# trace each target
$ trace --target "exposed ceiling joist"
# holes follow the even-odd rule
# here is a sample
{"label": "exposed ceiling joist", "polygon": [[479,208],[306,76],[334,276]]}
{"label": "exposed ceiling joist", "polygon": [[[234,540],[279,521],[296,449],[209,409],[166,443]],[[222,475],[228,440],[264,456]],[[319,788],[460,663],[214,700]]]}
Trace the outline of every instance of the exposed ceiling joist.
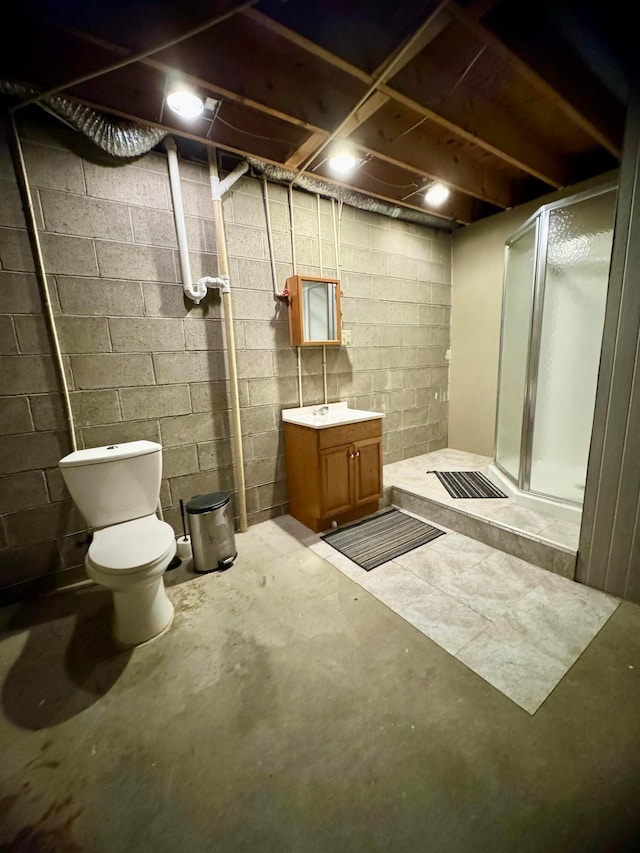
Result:
{"label": "exposed ceiling joist", "polygon": [[606,92],[595,76],[590,73],[586,65],[576,66],[567,55],[567,50],[551,44],[548,32],[539,37],[533,30],[529,20],[526,24],[526,35],[518,31],[518,21],[514,17],[509,23],[509,44],[502,37],[456,3],[451,3],[451,12],[461,23],[473,32],[494,50],[509,60],[522,76],[528,80],[572,120],[614,156],[619,157],[621,152],[624,112]]}
{"label": "exposed ceiling joist", "polygon": [[[559,187],[615,169],[631,69],[623,19],[587,0],[485,0],[353,0],[260,0],[260,12],[234,0],[182,5],[166,0],[119,0],[116,10],[75,0],[53,5],[44,0],[28,0],[0,35],[0,82],[8,81],[7,98],[21,91],[12,82],[43,92],[58,90],[66,97],[106,113],[164,129],[175,135],[285,169],[284,175],[307,174],[407,207],[424,210],[421,192],[431,181],[442,181],[452,190],[449,200],[432,215],[465,223]],[[217,114],[188,120],[165,108],[166,91],[178,80],[222,102]],[[360,166],[349,179],[336,180],[326,172],[332,140],[347,139],[361,155]],[[571,25],[577,20],[588,25],[578,33]],[[185,142],[185,153],[201,156]]]}
{"label": "exposed ceiling joist", "polygon": [[343,135],[346,127],[353,127],[354,117],[376,90],[415,56],[416,51],[421,49],[442,30],[443,23],[440,17],[451,0],[442,0],[438,5],[427,17],[421,26],[372,73],[372,81],[366,91],[337,126],[331,132],[327,139],[323,141],[313,154],[308,157],[300,168],[305,170],[327,146],[334,139]]}
{"label": "exposed ceiling joist", "polygon": [[[507,163],[553,186],[560,187],[570,182],[569,170],[560,158],[549,152],[519,129],[518,125],[498,110],[477,97],[464,103],[464,92],[449,94],[456,81],[447,80],[442,72],[431,67],[426,70],[434,74],[434,84],[442,96],[437,105],[426,102],[419,87],[425,83],[424,74],[411,86],[401,71],[416,54],[412,54],[405,65],[396,67],[391,83],[378,82],[378,90],[452,132],[503,159]],[[337,57],[318,45],[254,9],[242,13],[242,17],[249,17],[265,28],[288,40],[370,86],[375,82],[374,77]],[[448,10],[443,10],[435,18],[430,34],[432,39],[450,19]],[[401,87],[396,86],[396,74],[404,81]],[[343,131],[340,136],[349,135]],[[434,90],[429,84],[429,92]]]}

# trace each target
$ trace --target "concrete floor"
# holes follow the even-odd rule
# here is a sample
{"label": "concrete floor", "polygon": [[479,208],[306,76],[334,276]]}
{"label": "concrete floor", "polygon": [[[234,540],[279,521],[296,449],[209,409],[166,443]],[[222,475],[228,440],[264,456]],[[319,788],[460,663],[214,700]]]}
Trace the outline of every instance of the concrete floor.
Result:
{"label": "concrete floor", "polygon": [[226,574],[194,577],[178,570],[167,575],[177,611],[169,633],[134,652],[118,652],[109,641],[110,596],[94,587],[0,610],[1,743],[0,778],[0,851],[176,851],[400,851],[603,851],[635,849],[640,829],[640,607],[623,603],[534,716],[528,714],[364,590],[288,534],[285,520],[259,525],[237,539],[241,557]]}

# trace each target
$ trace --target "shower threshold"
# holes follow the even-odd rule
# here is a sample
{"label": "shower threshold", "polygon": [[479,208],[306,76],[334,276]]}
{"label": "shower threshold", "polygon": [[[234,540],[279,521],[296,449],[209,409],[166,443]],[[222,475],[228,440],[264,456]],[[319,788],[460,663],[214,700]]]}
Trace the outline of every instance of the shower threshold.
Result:
{"label": "shower threshold", "polygon": [[495,481],[490,470],[492,458],[451,449],[443,449],[383,466],[383,479],[386,502],[419,515],[432,523],[442,525],[567,578],[574,579],[580,527],[579,520],[560,518],[549,513],[520,505],[513,497],[489,499],[457,499],[450,496],[435,474],[426,472],[438,470],[457,471],[480,471]]}

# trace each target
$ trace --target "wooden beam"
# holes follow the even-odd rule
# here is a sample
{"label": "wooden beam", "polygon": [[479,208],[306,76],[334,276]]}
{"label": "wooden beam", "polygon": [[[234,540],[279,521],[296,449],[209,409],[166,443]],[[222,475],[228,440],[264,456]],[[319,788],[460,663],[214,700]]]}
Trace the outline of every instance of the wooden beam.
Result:
{"label": "wooden beam", "polygon": [[[264,35],[251,20],[239,15],[227,31],[223,25],[216,29],[214,35],[204,33],[194,38],[186,48],[182,46],[178,49],[168,48],[143,60],[137,65],[154,69],[166,77],[174,76],[220,99],[235,101],[314,133],[323,134],[331,123],[338,120],[364,90],[364,86],[350,74],[340,73],[332,65],[315,61],[311,64],[297,48],[294,55],[290,43],[265,42]],[[54,28],[53,34],[59,32],[83,42],[125,57],[129,51],[80,31]],[[302,89],[303,81],[310,80],[309,88]],[[292,69],[297,69],[298,77],[292,74]]]}
{"label": "wooden beam", "polygon": [[[518,126],[494,106],[475,99],[467,111],[460,93],[456,99],[446,98],[435,105],[424,101],[417,89],[411,89],[411,93],[399,90],[394,76],[390,82],[379,84],[378,91],[414,110],[430,120],[525,172],[557,188],[571,182],[566,163],[522,132]],[[318,57],[371,86],[374,81],[374,77],[340,58],[313,42],[252,8],[240,16],[250,18],[267,30],[276,33],[302,49]],[[432,33],[440,32],[450,18],[448,8],[435,17]],[[395,75],[405,76],[399,65]],[[448,93],[454,87],[454,80],[446,89]],[[482,7],[491,5],[491,0],[485,0]],[[300,164],[303,159],[296,158]]]}
{"label": "wooden beam", "polygon": [[495,155],[509,164],[557,188],[570,184],[574,177],[567,162],[514,123],[504,111],[457,83],[456,78],[431,62],[428,57],[421,57],[392,79],[393,88],[384,85],[381,91],[385,94],[464,139]]}
{"label": "wooden beam", "polygon": [[253,21],[264,29],[281,37],[291,43],[301,48],[306,52],[315,56],[336,68],[342,70],[347,74],[369,85],[373,79],[370,74],[344,60],[312,41],[253,8],[244,11],[240,17],[246,18]]}
{"label": "wooden beam", "polygon": [[312,133],[293,153],[285,162],[285,167],[295,170],[314,152],[329,134]]}
{"label": "wooden beam", "polygon": [[511,181],[508,175],[484,165],[477,159],[472,159],[465,147],[465,143],[457,140],[437,140],[414,126],[420,121],[420,115],[407,110],[396,110],[390,106],[383,112],[362,126],[352,135],[351,140],[364,152],[369,152],[387,162],[410,169],[432,179],[441,181],[459,191],[483,200],[502,208],[507,208],[513,205]]}
{"label": "wooden beam", "polygon": [[108,75],[71,89],[68,95],[90,105],[95,108],[131,119],[174,130],[185,129],[193,139],[216,140],[230,148],[253,151],[253,156],[259,159],[265,158],[280,164],[284,163],[290,152],[298,147],[302,138],[301,129],[232,101],[223,103],[213,125],[205,116],[192,120],[185,120],[168,109],[162,110],[164,90],[158,85],[157,72],[143,65],[132,79],[128,68],[112,72]]}
{"label": "wooden beam", "polygon": [[383,92],[375,91],[353,115],[349,120],[344,123],[342,127],[341,136],[347,137],[357,129],[360,125],[364,123],[376,112],[389,101],[389,96]]}
{"label": "wooden beam", "polygon": [[[292,149],[296,136],[286,132],[286,125],[278,130],[278,123],[285,122],[297,130],[309,129],[304,123],[269,107],[197,78],[202,90],[224,100],[224,105],[219,117],[223,122],[231,106],[248,109],[246,113],[239,113],[230,120],[236,131],[233,135],[219,128],[215,137],[230,150],[247,150],[251,145],[251,133],[257,138],[254,149],[255,156],[273,161],[295,170],[305,163],[309,166],[314,152],[329,138],[326,131],[313,128],[311,136]],[[99,78],[69,93],[101,109],[149,122],[159,121],[175,130],[175,123],[167,116],[161,119],[160,107],[166,75],[174,69],[155,58],[149,58],[139,65],[137,73],[129,78],[129,69]],[[494,180],[484,174],[483,170],[463,152],[452,158],[450,150],[442,150],[418,137],[418,145],[425,147],[419,156],[410,152],[414,144],[406,140],[392,152],[388,143],[383,148],[375,135],[370,149],[395,164],[402,164],[402,152],[406,152],[408,169],[417,169],[434,178],[442,178],[461,191],[503,207],[512,203],[506,180],[500,176]],[[351,134],[389,101],[387,92],[374,92],[343,126],[345,135]],[[266,125],[262,128],[255,120],[257,115],[263,115]],[[200,136],[205,138],[210,127],[203,125]],[[440,176],[437,166],[440,160],[446,170]],[[191,139],[200,137],[191,127]],[[272,142],[259,138],[273,135]]]}
{"label": "wooden beam", "polygon": [[[624,122],[624,111],[622,107],[618,108],[614,100],[584,63],[577,66],[568,54],[568,47],[555,49],[549,33],[539,34],[534,31],[529,20],[516,23],[517,15],[508,25],[508,45],[506,37],[485,26],[457,4],[451,3],[451,12],[460,22],[491,48],[506,58],[517,71],[548,98],[591,137],[616,157],[620,157]],[[526,27],[526,33],[518,32],[517,26]],[[548,58],[551,54],[555,58],[552,63]]]}
{"label": "wooden beam", "polygon": [[439,4],[427,17],[420,27],[372,73],[372,82],[366,91],[330,135],[302,165],[300,169],[305,170],[327,146],[333,139],[341,135],[347,125],[353,122],[354,117],[370,96],[412,57],[418,45],[423,45],[442,29],[440,18],[444,10],[451,0],[442,0]]}

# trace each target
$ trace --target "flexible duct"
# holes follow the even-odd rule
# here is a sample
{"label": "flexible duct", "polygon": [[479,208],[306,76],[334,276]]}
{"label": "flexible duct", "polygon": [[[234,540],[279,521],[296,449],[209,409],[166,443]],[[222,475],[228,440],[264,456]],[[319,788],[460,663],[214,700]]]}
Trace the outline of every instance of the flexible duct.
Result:
{"label": "flexible duct", "polygon": [[264,175],[273,182],[291,185],[295,182],[295,186],[306,191],[341,201],[350,206],[389,217],[393,219],[410,222],[439,230],[451,232],[457,227],[457,223],[426,213],[397,205],[359,193],[346,187],[337,185],[305,174],[298,175],[293,171],[267,163],[255,158],[246,158],[255,171]]}
{"label": "flexible duct", "polygon": [[[41,106],[90,139],[101,149],[114,156],[123,158],[139,156],[153,149],[167,135],[166,131],[156,128],[142,126],[126,120],[115,120],[93,109],[58,95],[46,96],[39,102]],[[295,180],[295,185],[310,192],[341,201],[351,206],[374,213],[440,230],[451,231],[456,228],[456,224],[433,215],[380,200],[338,185],[266,163],[256,158],[246,158],[252,168],[276,183],[290,184]],[[20,84],[0,80],[0,94],[12,95],[25,98],[37,95],[37,89]]]}
{"label": "flexible duct", "polygon": [[[58,95],[52,95],[43,98],[39,103],[46,110],[61,119],[72,128],[79,131],[105,152],[120,158],[129,158],[139,156],[150,151],[168,134],[159,128],[145,127],[126,120],[115,120],[89,107]],[[0,94],[12,95],[26,98],[38,94],[38,89],[6,81],[0,81]]]}

